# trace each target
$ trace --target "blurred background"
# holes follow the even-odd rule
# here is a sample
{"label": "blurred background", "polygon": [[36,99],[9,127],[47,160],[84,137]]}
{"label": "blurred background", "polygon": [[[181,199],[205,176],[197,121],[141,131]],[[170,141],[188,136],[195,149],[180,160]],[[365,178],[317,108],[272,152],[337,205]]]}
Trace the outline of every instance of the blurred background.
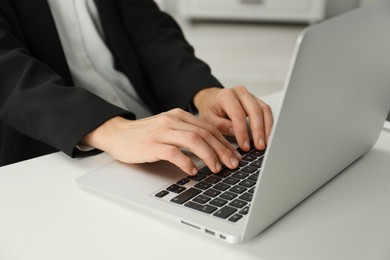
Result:
{"label": "blurred background", "polygon": [[368,3],[373,0],[155,0],[161,8],[175,17],[181,26],[187,39],[195,47],[196,55],[210,65],[215,76],[227,87],[244,84],[251,92],[260,97],[282,90],[296,41],[301,31],[308,26],[341,14]]}

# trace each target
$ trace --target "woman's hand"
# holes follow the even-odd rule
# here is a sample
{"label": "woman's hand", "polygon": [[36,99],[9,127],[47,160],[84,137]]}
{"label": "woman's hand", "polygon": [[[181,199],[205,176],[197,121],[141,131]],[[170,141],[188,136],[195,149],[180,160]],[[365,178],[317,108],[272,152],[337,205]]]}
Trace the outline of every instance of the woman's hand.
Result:
{"label": "woman's hand", "polygon": [[88,145],[109,153],[113,158],[126,163],[137,163],[152,162],[161,160],[165,160],[174,164],[190,175],[196,174],[198,170],[190,158],[181,151],[180,148],[187,148],[205,162],[211,171],[216,172],[220,171],[223,164],[232,169],[237,167],[241,156],[235,149],[222,135],[217,129],[210,124],[199,119],[189,113],[179,109],[174,109],[167,112],[163,113],[147,118],[133,121],[127,120],[121,117],[115,117],[109,120],[86,136],[83,140],[83,144]]}
{"label": "woman's hand", "polygon": [[243,86],[238,86],[229,89],[213,88],[207,88],[200,91],[194,97],[194,104],[198,110],[200,119],[213,125],[222,133],[226,135],[235,136],[241,149],[248,151],[250,148],[250,140],[247,125],[247,118],[249,119],[253,142],[256,148],[260,150],[265,149],[267,143],[270,135],[273,123],[273,117],[271,109],[268,105],[253,95]]}

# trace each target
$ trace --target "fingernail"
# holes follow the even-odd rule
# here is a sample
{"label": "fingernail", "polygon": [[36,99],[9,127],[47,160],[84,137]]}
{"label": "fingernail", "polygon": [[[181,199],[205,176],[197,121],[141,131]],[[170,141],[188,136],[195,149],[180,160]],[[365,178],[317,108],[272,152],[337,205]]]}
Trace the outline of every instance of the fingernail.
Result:
{"label": "fingernail", "polygon": [[250,149],[249,143],[248,140],[245,140],[243,144],[244,148],[246,149]]}
{"label": "fingernail", "polygon": [[239,162],[236,158],[232,157],[231,156],[230,161],[232,166],[236,168],[238,166]]}
{"label": "fingernail", "polygon": [[215,166],[216,172],[219,172],[220,171],[222,167],[220,163],[218,161]]}
{"label": "fingernail", "polygon": [[192,174],[195,175],[197,174],[198,170],[197,168],[193,168],[192,170]]}
{"label": "fingernail", "polygon": [[264,147],[265,147],[265,143],[263,138],[260,138],[258,142],[259,146]]}
{"label": "fingernail", "polygon": [[230,135],[234,136],[234,130],[232,126],[230,129],[229,127],[229,131]]}

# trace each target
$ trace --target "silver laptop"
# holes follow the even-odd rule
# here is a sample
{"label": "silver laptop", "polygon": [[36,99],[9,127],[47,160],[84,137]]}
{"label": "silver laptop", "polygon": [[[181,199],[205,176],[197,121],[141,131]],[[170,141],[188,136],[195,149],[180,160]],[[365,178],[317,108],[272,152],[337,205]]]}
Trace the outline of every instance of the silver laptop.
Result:
{"label": "silver laptop", "polygon": [[[286,82],[283,98],[266,153],[254,150],[243,156],[243,160],[239,168],[234,170],[223,169],[219,174],[210,174],[205,167],[198,176],[190,178],[176,167],[164,162],[148,164],[128,165],[112,162],[77,179],[77,184],[84,188],[151,210],[156,213],[169,218],[186,227],[196,229],[210,236],[232,243],[244,243],[260,233],[335,176],[366,153],[375,143],[381,131],[390,108],[390,0],[376,2],[306,29],[299,37]],[[197,161],[197,166],[203,162]]]}
{"label": "silver laptop", "polygon": [[390,130],[390,111],[389,113],[386,120],[385,125],[384,124],[385,129]]}

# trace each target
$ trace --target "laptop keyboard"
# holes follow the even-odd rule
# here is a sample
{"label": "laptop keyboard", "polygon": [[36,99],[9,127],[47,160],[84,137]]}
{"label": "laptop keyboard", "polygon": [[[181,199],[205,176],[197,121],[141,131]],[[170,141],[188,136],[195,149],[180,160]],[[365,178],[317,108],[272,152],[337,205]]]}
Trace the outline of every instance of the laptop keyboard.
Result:
{"label": "laptop keyboard", "polygon": [[153,195],[158,198],[167,199],[171,202],[214,216],[218,218],[227,220],[231,222],[236,222],[248,213],[250,205],[263,160],[264,152],[252,148],[248,153],[238,149],[242,157],[239,167],[235,169],[231,169],[223,167],[221,171],[215,174],[210,171],[207,166],[201,168],[196,176],[187,176]]}

